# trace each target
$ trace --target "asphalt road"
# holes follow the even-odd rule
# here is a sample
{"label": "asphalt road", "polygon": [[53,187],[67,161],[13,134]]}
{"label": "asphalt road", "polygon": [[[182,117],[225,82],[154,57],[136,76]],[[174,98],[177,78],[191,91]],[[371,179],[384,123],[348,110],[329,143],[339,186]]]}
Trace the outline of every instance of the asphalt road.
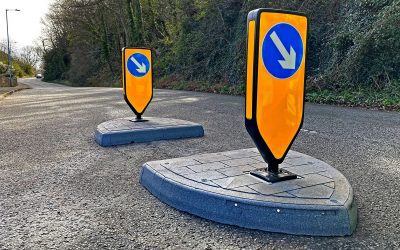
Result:
{"label": "asphalt road", "polygon": [[349,180],[353,187],[359,211],[359,224],[352,237],[307,237],[263,232],[215,223],[176,210],[160,202],[146,191],[138,182],[140,166],[146,161],[164,159],[202,153],[255,147],[244,128],[244,98],[212,94],[177,91],[155,90],[153,101],[144,115],[183,119],[204,124],[205,138],[157,142],[108,148],[99,147],[94,140],[94,131],[97,125],[107,120],[133,115],[123,100],[120,89],[94,88],[72,88],[41,82],[35,79],[22,80],[34,88],[16,93],[0,101],[0,249],[39,249],[48,248],[77,249],[81,248],[100,249],[337,249],[400,249],[400,113],[306,104],[304,128],[293,145],[293,149],[325,161],[341,171]]}

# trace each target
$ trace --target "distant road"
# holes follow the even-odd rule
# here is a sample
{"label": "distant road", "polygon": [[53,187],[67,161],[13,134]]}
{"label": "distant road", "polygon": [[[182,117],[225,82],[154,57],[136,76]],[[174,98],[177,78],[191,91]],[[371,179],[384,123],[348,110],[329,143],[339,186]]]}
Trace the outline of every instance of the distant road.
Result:
{"label": "distant road", "polygon": [[306,104],[304,128],[292,148],[325,161],[338,169],[348,178],[354,189],[355,197],[358,204],[360,221],[354,236],[330,238],[293,236],[249,230],[208,221],[176,210],[162,203],[147,192],[138,182],[140,166],[147,161],[205,153],[255,147],[244,127],[244,97],[180,91],[157,90],[145,116],[169,117],[188,120],[203,124],[205,129],[205,137],[198,139],[164,141],[108,148],[99,147],[94,140],[94,130],[98,124],[111,119],[134,115],[123,100],[121,89],[101,88],[75,88],[41,82],[36,79],[20,80],[34,88],[18,92],[0,101],[0,249],[42,248],[139,249],[292,249],[296,248],[321,249],[355,248],[362,249],[400,249],[400,113],[321,105]]}
{"label": "distant road", "polygon": [[42,79],[31,78],[28,78],[24,79],[18,79],[18,81],[29,85],[33,88],[37,89],[42,88],[52,88],[69,87],[64,85],[58,84],[48,83],[41,80]]}

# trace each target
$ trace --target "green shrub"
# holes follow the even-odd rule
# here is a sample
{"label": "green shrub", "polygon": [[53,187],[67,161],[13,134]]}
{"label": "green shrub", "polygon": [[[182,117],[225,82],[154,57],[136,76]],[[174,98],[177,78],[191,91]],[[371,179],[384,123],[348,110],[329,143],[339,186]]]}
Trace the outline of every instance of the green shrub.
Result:
{"label": "green shrub", "polygon": [[400,78],[400,33],[399,29],[400,19],[400,1],[394,1],[391,5],[386,7],[379,13],[377,21],[373,24],[371,29],[356,42],[353,50],[347,57],[342,69],[345,74],[345,80],[354,85],[373,86],[377,88],[382,88],[388,85],[395,80]]}
{"label": "green shrub", "polygon": [[7,72],[7,68],[8,68],[7,64],[6,64],[2,62],[0,62],[0,74],[5,74]]}
{"label": "green shrub", "polygon": [[12,63],[13,71],[13,75],[19,77],[19,78],[24,77],[24,72],[20,65],[17,62],[13,61]]}

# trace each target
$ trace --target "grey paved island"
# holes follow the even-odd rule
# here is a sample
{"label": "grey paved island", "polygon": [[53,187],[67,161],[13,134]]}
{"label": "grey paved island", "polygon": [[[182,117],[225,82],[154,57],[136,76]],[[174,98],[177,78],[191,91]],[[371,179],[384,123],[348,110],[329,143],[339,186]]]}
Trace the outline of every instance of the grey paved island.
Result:
{"label": "grey paved island", "polygon": [[98,125],[95,134],[96,141],[102,146],[106,147],[108,146],[121,145],[133,143],[149,142],[153,141],[186,138],[201,137],[205,134],[202,125],[193,122],[169,118],[145,117],[141,120],[137,120],[133,117],[129,117],[127,118],[122,118],[108,121]]}
{"label": "grey paved island", "polygon": [[141,184],[160,200],[180,210],[208,219],[223,223],[254,229],[276,232],[305,235],[326,236],[338,236],[351,235],[356,227],[357,219],[357,209],[354,203],[352,189],[346,178],[338,171],[329,165],[312,157],[291,150],[281,167],[298,175],[297,179],[273,183],[269,183],[249,174],[253,170],[265,168],[266,164],[261,157],[256,148],[225,152],[205,154],[146,163],[142,168],[140,178]]}

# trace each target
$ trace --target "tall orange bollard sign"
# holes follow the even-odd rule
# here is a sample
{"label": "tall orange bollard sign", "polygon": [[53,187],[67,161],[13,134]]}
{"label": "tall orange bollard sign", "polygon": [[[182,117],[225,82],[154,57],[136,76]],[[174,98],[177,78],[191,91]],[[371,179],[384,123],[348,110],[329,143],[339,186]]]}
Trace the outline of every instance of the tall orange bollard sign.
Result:
{"label": "tall orange bollard sign", "polygon": [[142,115],[152,99],[153,94],[152,54],[150,49],[140,48],[131,48],[127,47],[122,49],[122,72],[123,90],[124,98],[128,105],[137,116],[137,121],[142,120]]}
{"label": "tall orange bollard sign", "polygon": [[303,122],[306,54],[308,20],[304,14],[279,10],[263,9],[258,9],[249,12],[247,24],[248,28],[247,47],[248,52],[247,59],[247,73],[245,123],[246,128],[264,159],[268,164],[268,171],[255,171],[251,173],[269,182],[275,182],[297,178],[297,176],[286,171],[279,170],[278,165],[282,163],[301,127]]}

